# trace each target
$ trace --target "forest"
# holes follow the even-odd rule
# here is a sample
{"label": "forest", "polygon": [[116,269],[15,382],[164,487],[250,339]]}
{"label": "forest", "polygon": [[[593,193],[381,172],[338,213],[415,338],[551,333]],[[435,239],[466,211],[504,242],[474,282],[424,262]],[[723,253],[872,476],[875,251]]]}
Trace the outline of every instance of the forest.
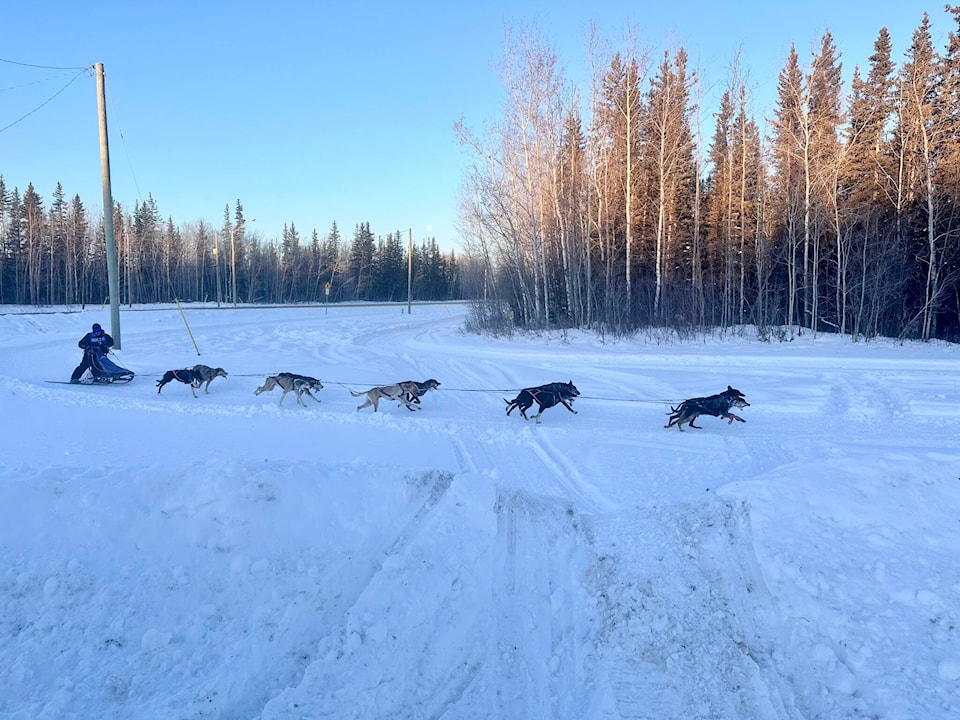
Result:
{"label": "forest", "polygon": [[[293,222],[285,226],[280,242],[264,241],[250,230],[239,198],[233,210],[225,206],[222,226],[215,228],[202,221],[177,225],[170,216],[164,221],[152,195],[128,211],[115,202],[113,223],[117,254],[120,299],[122,304],[192,301],[227,303],[275,303],[408,300],[408,278],[411,293],[416,300],[447,300],[460,298],[460,268],[455,252],[443,253],[433,238],[414,246],[400,230],[376,237],[367,222],[358,223],[350,240],[342,238],[336,221],[322,238],[314,228],[308,241],[302,240]],[[25,305],[71,305],[106,302],[109,297],[106,246],[102,216],[89,213],[78,195],[69,200],[59,182],[48,205],[31,183],[22,194],[16,187],[8,191],[0,174],[0,302]]]}
{"label": "forest", "polygon": [[703,107],[704,89],[684,47],[658,53],[640,46],[631,30],[615,52],[592,30],[589,50],[593,69],[588,88],[578,88],[566,79],[557,55],[535,31],[510,32],[500,70],[505,99],[499,119],[477,131],[460,122],[456,128],[473,161],[461,194],[461,220],[468,253],[483,266],[487,295],[500,301],[485,305],[483,323],[492,328],[505,325],[592,327],[620,333],[650,326],[682,329],[754,325],[763,336],[807,331],[845,333],[857,339],[879,336],[960,340],[960,203],[960,8],[946,6],[950,28],[944,48],[934,45],[929,15],[922,16],[900,65],[893,60],[890,32],[882,28],[864,65],[855,65],[847,88],[834,37],[827,30],[806,63],[792,46],[777,76],[775,107],[763,117],[755,114],[749,72],[734,58],[716,108]]}

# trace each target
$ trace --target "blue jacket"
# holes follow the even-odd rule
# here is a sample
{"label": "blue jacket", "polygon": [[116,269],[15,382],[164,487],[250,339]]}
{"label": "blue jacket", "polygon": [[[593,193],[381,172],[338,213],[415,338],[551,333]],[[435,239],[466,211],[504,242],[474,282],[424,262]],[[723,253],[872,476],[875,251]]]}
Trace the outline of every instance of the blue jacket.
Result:
{"label": "blue jacket", "polygon": [[78,342],[78,346],[86,351],[98,351],[105,354],[114,344],[114,341],[110,335],[104,332],[98,335],[90,331]]}

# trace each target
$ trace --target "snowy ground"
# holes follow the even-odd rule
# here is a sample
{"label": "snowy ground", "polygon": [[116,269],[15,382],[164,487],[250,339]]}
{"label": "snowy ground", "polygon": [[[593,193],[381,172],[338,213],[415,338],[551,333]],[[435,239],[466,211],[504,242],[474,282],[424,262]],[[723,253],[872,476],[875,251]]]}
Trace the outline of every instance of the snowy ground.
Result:
{"label": "snowy ground", "polygon": [[[130,384],[101,387],[46,383],[67,378],[81,356],[75,344],[95,320],[109,326],[108,311],[0,315],[0,398],[3,408],[0,475],[0,719],[310,718],[715,719],[931,719],[960,717],[960,347],[941,344],[859,343],[826,336],[765,345],[745,335],[679,344],[649,337],[614,343],[578,333],[490,339],[461,333],[465,307],[414,307],[239,309],[185,308],[199,357],[175,308],[123,310],[121,363],[138,373]],[[746,393],[745,425],[703,417],[700,430],[663,429],[668,403],[720,391],[730,384]],[[560,406],[546,411],[539,426],[503,412],[519,387],[572,379],[581,391],[574,416]],[[442,383],[416,414],[389,402],[358,413],[349,389],[431,376]],[[320,404],[252,391],[279,370],[314,375],[324,382]],[[229,371],[196,399],[176,381],[156,393],[160,373],[200,362]]]}

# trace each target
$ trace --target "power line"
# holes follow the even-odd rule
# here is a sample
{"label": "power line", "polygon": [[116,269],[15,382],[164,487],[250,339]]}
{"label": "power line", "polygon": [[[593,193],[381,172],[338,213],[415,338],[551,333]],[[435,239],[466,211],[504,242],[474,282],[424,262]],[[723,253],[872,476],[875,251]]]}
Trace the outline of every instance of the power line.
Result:
{"label": "power line", "polygon": [[59,70],[86,70],[92,68],[92,66],[81,67],[77,66],[68,67],[50,66],[26,63],[0,58],[0,62],[20,66],[40,69]]}
{"label": "power line", "polygon": [[39,110],[49,103],[65,90],[78,78],[82,75],[89,72],[91,68],[81,68],[79,72],[63,87],[52,96],[39,105],[16,120],[3,127],[0,127],[0,133],[1,133],[14,126]]}
{"label": "power line", "polygon": [[139,198],[142,203],[143,198],[136,175],[134,171],[131,155],[125,141],[125,137],[122,128],[120,124],[119,115],[116,108],[116,104],[112,92],[111,87],[107,85],[106,90],[116,123],[121,142],[126,152],[127,163]]}
{"label": "power line", "polygon": [[18,84],[4,87],[0,87],[0,92],[6,93],[47,83],[55,80],[59,81],[63,77],[62,72],[60,75],[47,77]]}

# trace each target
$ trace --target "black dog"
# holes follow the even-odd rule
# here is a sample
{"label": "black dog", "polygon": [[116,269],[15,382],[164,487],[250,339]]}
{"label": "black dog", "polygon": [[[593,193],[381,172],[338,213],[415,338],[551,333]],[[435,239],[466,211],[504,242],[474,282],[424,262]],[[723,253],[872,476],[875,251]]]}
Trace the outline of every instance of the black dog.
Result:
{"label": "black dog", "polygon": [[688,423],[691,428],[703,429],[693,423],[701,415],[706,415],[728,419],[728,424],[732,424],[734,420],[745,422],[745,420],[729,410],[733,407],[741,408],[750,406],[742,392],[728,385],[728,389],[721,393],[705,397],[688,399],[682,402],[675,408],[671,406],[669,422],[663,427],[668,428],[676,423],[678,430],[683,431],[682,425]]}
{"label": "black dog", "polygon": [[196,399],[195,389],[201,386],[205,380],[203,374],[191,368],[187,369],[170,370],[165,372],[161,380],[157,380],[158,394],[166,384],[174,380],[181,382],[190,386],[192,394]]}
{"label": "black dog", "polygon": [[506,412],[508,416],[514,408],[519,408],[520,412],[524,419],[528,419],[525,411],[536,402],[539,407],[539,411],[533,418],[538,423],[543,411],[560,403],[571,412],[576,414],[571,405],[573,400],[581,394],[571,381],[566,383],[557,382],[530,388],[523,388],[513,400],[505,400],[508,406]]}

